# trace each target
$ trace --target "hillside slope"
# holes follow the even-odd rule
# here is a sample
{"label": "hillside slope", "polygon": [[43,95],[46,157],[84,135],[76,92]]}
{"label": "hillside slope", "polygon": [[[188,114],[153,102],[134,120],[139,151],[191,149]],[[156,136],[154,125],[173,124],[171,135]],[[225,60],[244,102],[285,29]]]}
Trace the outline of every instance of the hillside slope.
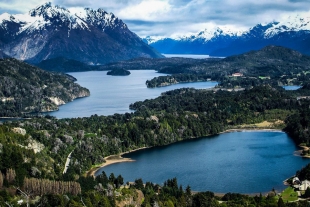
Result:
{"label": "hillside slope", "polygon": [[58,6],[54,6],[49,2],[34,9],[30,10],[28,14],[20,14],[12,15],[5,13],[0,16],[0,47],[7,56],[33,63],[37,63],[47,59],[59,57],[76,60],[89,64],[100,64],[139,57],[163,57],[156,50],[146,44],[134,33],[130,31],[126,24],[112,13],[108,13],[102,9],[93,10],[88,8],[78,13],[72,12],[65,8]]}
{"label": "hillside slope", "polygon": [[21,61],[11,58],[9,59],[0,59],[0,117],[11,117],[20,116],[25,112],[36,112],[58,110],[58,106],[66,103],[80,97],[90,96],[89,90],[80,86],[74,82],[73,78],[66,75],[51,73],[30,65]]}

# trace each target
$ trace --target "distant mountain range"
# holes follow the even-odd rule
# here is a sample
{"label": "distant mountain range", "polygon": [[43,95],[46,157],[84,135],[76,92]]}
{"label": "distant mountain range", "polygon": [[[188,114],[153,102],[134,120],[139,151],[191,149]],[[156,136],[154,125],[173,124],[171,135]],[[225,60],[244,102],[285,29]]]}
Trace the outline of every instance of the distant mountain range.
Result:
{"label": "distant mountain range", "polygon": [[310,56],[306,55],[294,50],[280,46],[269,45],[259,50],[250,51],[242,54],[230,56],[225,58],[212,58],[202,59],[180,58],[175,57],[171,58],[165,58],[153,59],[141,58],[117,62],[118,63],[111,63],[100,67],[101,70],[111,70],[121,68],[128,70],[139,69],[143,69],[147,68],[156,70],[160,73],[175,74],[183,73],[194,74],[206,74],[217,73],[222,77],[229,76],[234,73],[241,73],[246,76],[268,76],[280,78],[283,74],[289,76],[293,74],[299,74],[299,76],[307,75],[307,71],[310,71]]}
{"label": "distant mountain range", "polygon": [[102,9],[95,10],[87,8],[81,11],[76,13],[58,6],[53,6],[50,2],[31,10],[28,14],[20,14],[12,15],[5,13],[0,15],[0,57],[2,52],[6,55],[14,58],[32,63],[37,63],[52,58],[62,57],[67,59],[78,60],[87,64],[101,64],[140,57],[150,57],[155,58],[163,56],[144,42],[134,33],[129,30],[126,24],[112,13],[108,13]]}
{"label": "distant mountain range", "polygon": [[266,24],[259,24],[245,31],[233,31],[227,28],[222,28],[218,27],[212,28],[208,28],[194,35],[186,35],[175,38],[161,38],[148,36],[143,40],[162,53],[171,54],[207,54],[213,56],[224,56],[224,57],[232,55],[239,54],[252,50],[257,50],[269,45],[275,45],[287,47],[301,52],[305,54],[310,54],[310,17],[298,15],[288,17],[287,19],[280,22],[273,22]]}

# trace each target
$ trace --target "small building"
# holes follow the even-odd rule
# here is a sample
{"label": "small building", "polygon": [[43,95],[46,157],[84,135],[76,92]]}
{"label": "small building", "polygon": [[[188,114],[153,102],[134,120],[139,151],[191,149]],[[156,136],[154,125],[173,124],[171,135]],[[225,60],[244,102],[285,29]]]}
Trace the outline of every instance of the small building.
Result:
{"label": "small building", "polygon": [[305,191],[309,186],[310,188],[310,181],[306,180],[305,180],[303,181],[302,182],[300,186],[299,187],[300,192],[301,191]]}
{"label": "small building", "polygon": [[240,77],[244,75],[241,73],[234,73],[233,72],[232,77]]}
{"label": "small building", "polygon": [[299,96],[298,95],[297,100],[304,99],[310,99],[310,96]]}

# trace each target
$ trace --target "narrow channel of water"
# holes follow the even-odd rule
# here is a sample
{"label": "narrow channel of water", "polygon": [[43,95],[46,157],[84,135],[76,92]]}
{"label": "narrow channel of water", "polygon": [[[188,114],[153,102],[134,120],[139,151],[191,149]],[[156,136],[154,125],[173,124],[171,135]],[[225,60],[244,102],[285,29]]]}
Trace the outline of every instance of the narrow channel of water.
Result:
{"label": "narrow channel of water", "polygon": [[145,82],[155,77],[163,75],[153,70],[133,70],[129,76],[110,76],[106,75],[107,71],[96,71],[84,72],[68,73],[75,77],[80,85],[89,89],[91,94],[90,97],[77,99],[60,107],[60,110],[55,112],[49,112],[49,114],[58,118],[65,118],[88,117],[95,114],[100,115],[112,115],[116,113],[122,114],[127,112],[131,112],[129,105],[137,101],[141,101],[158,97],[162,93],[171,90],[186,87],[192,87],[198,89],[213,88],[218,82],[207,82],[185,83],[173,85],[165,87],[155,88],[147,88]]}

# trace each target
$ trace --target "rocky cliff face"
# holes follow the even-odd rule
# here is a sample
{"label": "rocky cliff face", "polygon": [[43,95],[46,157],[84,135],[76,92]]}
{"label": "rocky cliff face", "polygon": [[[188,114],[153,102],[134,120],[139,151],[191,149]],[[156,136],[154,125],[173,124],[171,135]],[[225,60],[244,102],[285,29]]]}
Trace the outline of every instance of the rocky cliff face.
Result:
{"label": "rocky cliff face", "polygon": [[0,47],[6,55],[33,63],[37,63],[47,59],[59,57],[76,60],[89,64],[101,64],[139,57],[161,57],[161,55],[151,47],[144,43],[137,35],[130,31],[125,23],[113,14],[100,9],[96,10],[90,9],[85,9],[79,13],[75,13],[61,7],[51,5],[51,3],[47,3],[32,10],[28,14],[20,15],[11,15],[7,13],[0,15]]}

